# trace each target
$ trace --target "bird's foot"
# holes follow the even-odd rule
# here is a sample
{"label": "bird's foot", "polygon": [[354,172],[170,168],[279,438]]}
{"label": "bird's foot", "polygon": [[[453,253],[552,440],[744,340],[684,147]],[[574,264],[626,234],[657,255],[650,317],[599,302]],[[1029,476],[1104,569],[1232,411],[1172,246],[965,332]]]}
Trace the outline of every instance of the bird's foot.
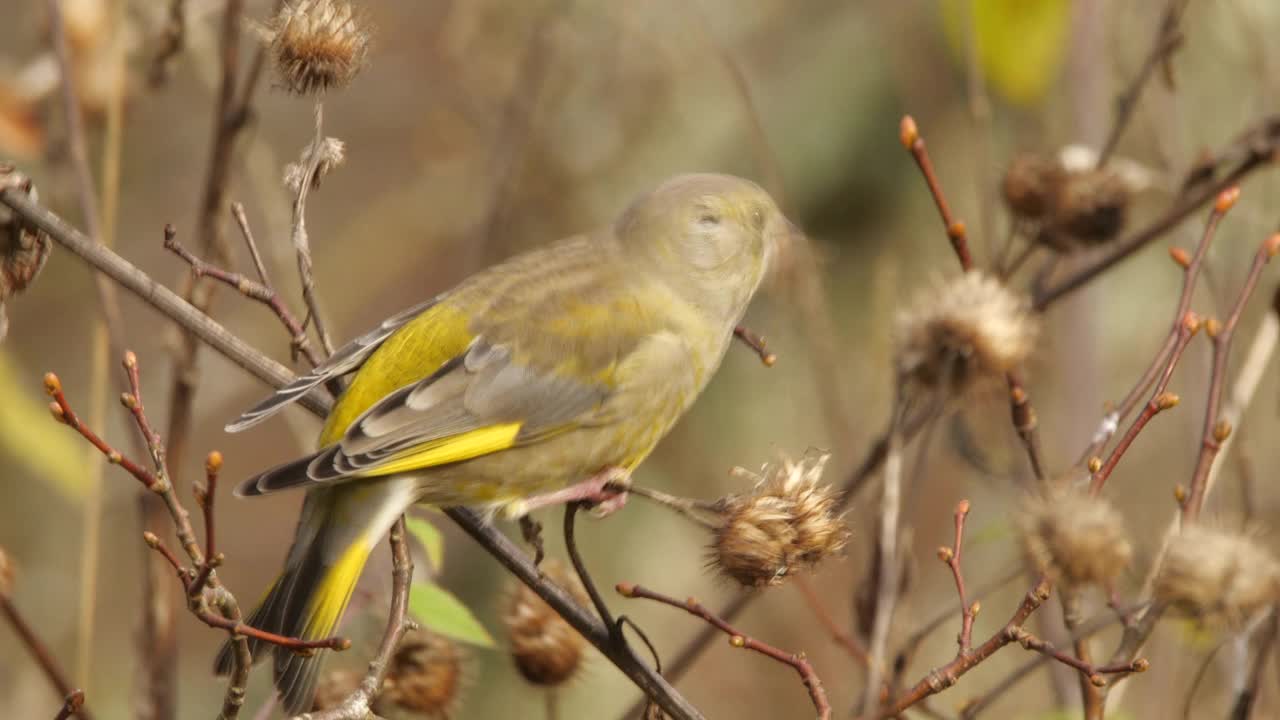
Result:
{"label": "bird's foot", "polygon": [[630,471],[620,467],[608,467],[587,479],[559,490],[526,498],[509,506],[508,511],[513,517],[523,517],[534,510],[576,502],[586,503],[592,506],[593,514],[599,517],[605,517],[619,510],[626,504],[630,482]]}

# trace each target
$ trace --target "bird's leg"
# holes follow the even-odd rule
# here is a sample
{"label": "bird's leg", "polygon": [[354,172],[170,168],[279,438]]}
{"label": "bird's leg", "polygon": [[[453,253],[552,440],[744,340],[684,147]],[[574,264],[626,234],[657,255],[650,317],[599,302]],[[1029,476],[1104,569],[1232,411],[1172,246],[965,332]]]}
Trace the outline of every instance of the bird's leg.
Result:
{"label": "bird's leg", "polygon": [[630,471],[620,467],[609,467],[582,481],[553,492],[532,496],[514,504],[512,514],[521,517],[537,509],[566,504],[572,502],[584,502],[593,505],[593,513],[599,517],[604,517],[622,508],[626,503],[630,481]]}
{"label": "bird's leg", "polygon": [[540,565],[545,556],[545,552],[542,534],[542,524],[527,514],[519,517],[519,524],[524,541],[532,547],[535,553],[534,560],[535,568]]}

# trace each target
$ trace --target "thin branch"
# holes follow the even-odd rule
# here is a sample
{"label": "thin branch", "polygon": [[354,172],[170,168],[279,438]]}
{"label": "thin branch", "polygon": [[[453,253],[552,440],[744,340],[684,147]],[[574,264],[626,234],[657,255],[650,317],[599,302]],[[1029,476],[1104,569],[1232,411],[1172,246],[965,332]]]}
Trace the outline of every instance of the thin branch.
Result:
{"label": "thin branch", "polygon": [[853,634],[842,629],[827,610],[809,578],[803,575],[796,577],[794,581],[804,597],[807,604],[814,615],[827,631],[835,643],[847,652],[849,656],[859,664],[865,667],[869,667],[870,659],[866,649],[862,644]]}
{"label": "thin branch", "polygon": [[1183,43],[1184,37],[1179,26],[1181,18],[1189,0],[1169,0],[1161,20],[1151,48],[1137,73],[1125,90],[1116,100],[1114,120],[1098,156],[1097,167],[1102,168],[1112,155],[1137,106],[1140,94],[1156,68],[1163,65],[1167,67],[1170,57]]}
{"label": "thin branch", "polygon": [[[35,660],[54,689],[69,702],[72,694],[76,691],[68,680],[65,672],[44,643],[25,619],[6,592],[0,591],[0,610],[23,644]],[[88,709],[83,707],[83,693],[81,693],[81,705],[73,711],[82,720],[93,720]]]}
{"label": "thin branch", "polygon": [[240,202],[231,202],[231,211],[249,251],[260,282],[263,286],[272,287],[265,265],[250,227],[244,207]]}
{"label": "thin branch", "polygon": [[758,355],[763,365],[771,367],[777,362],[777,356],[768,349],[765,339],[747,327],[739,325],[734,328],[734,337]]}
{"label": "thin branch", "polygon": [[876,547],[878,562],[872,565],[880,570],[875,580],[875,603],[868,643],[868,675],[861,702],[862,711],[867,712],[879,703],[882,681],[887,676],[885,662],[889,634],[900,587],[899,574],[901,564],[898,548],[901,505],[902,447],[901,429],[906,409],[903,378],[899,378],[896,383],[895,398],[888,453],[885,464],[882,493],[878,520],[879,530]]}
{"label": "thin branch", "polygon": [[1182,248],[1170,248],[1171,259],[1183,269],[1182,288],[1169,333],[1163,345],[1139,380],[1113,411],[1109,412],[1103,419],[1079,462],[1082,463],[1101,452],[1123,421],[1138,404],[1142,396],[1163,370],[1166,382],[1172,368],[1167,362],[1168,356],[1177,343],[1179,335],[1188,317],[1197,281],[1204,266],[1203,262],[1221,219],[1235,204],[1239,196],[1239,188],[1234,186],[1224,190],[1218,195],[1194,254],[1189,257]]}
{"label": "thin branch", "polygon": [[1227,320],[1218,330],[1212,322],[1207,323],[1207,331],[1212,339],[1213,349],[1211,376],[1201,442],[1201,448],[1186,500],[1182,506],[1182,518],[1184,522],[1194,521],[1198,518],[1207,490],[1207,482],[1211,468],[1222,444],[1229,436],[1232,430],[1231,425],[1219,417],[1231,345],[1235,330],[1245,307],[1256,286],[1263,268],[1271,258],[1280,252],[1280,233],[1268,238],[1257,251],[1250,269]]}
{"label": "thin branch", "polygon": [[746,635],[712,613],[691,597],[683,602],[635,584],[619,583],[616,587],[617,592],[624,597],[648,599],[684,610],[690,614],[700,618],[721,632],[730,636],[730,644],[735,647],[756,652],[793,668],[800,676],[819,715],[820,720],[831,720],[831,708],[820,680],[803,653],[790,653]]}
{"label": "thin branch", "polygon": [[408,616],[408,605],[412,576],[414,568],[406,539],[403,514],[393,526],[390,533],[390,543],[393,561],[393,583],[388,623],[377,651],[360,686],[338,706],[329,710],[305,715],[310,720],[363,720],[374,717],[370,708],[380,689],[395,652],[406,633],[416,628],[417,624]]}
{"label": "thin branch", "polygon": [[617,634],[617,638],[620,642],[624,642],[619,627],[615,621],[611,612],[597,588],[582,558],[577,546],[575,532],[577,512],[581,509],[583,503],[575,501],[566,504],[564,513],[563,532],[566,549],[576,573],[602,622]]}
{"label": "thin branch", "polygon": [[1254,660],[1249,669],[1247,680],[1237,693],[1229,716],[1231,720],[1250,720],[1261,688],[1262,675],[1280,633],[1280,620],[1277,616],[1277,608],[1272,607],[1261,639],[1254,651]]}
{"label": "thin branch", "polygon": [[295,249],[304,300],[312,323],[315,328],[326,356],[333,355],[334,345],[320,308],[312,269],[313,265],[305,218],[307,197],[312,187],[318,185],[325,164],[330,162],[323,149],[326,140],[323,135],[323,107],[321,101],[317,100],[314,111],[314,137],[304,154],[304,160],[300,165],[302,172],[298,180],[292,211],[291,242]]}
{"label": "thin branch", "polygon": [[1149,668],[1149,662],[1141,658],[1129,663],[1121,663],[1105,665],[1093,665],[1056,649],[1053,645],[1020,628],[1013,628],[1007,631],[1013,641],[1018,643],[1025,649],[1039,653],[1077,670],[1095,686],[1104,687],[1108,681],[1104,676],[1110,674],[1125,674],[1143,672]]}
{"label": "thin branch", "polygon": [[924,177],[941,217],[947,236],[963,270],[967,272],[973,269],[974,265],[968,244],[965,224],[953,217],[934,170],[923,139],[913,118],[909,115],[905,115],[900,122],[900,140],[912,156]]}
{"label": "thin branch", "polygon": [[961,631],[957,637],[959,655],[968,653],[972,647],[972,633],[973,625],[981,605],[976,601],[971,605],[968,601],[961,565],[961,559],[965,522],[970,509],[970,503],[966,498],[958,503],[954,512],[955,535],[953,545],[949,548],[943,547],[938,550],[938,557],[951,569],[961,607],[962,621]]}
{"label": "thin branch", "polygon": [[82,710],[85,700],[85,694],[83,690],[75,689],[65,697],[62,705],[54,720],[66,720],[73,716],[77,716],[84,717]]}
{"label": "thin branch", "polygon": [[[289,334],[291,348],[295,356],[300,353],[305,356],[312,367],[318,366],[321,359],[310,345],[305,330],[285,304],[282,297],[273,287],[253,280],[239,273],[231,272],[204,261],[183,246],[176,238],[176,230],[168,223],[164,229],[164,247],[172,252],[189,265],[195,278],[209,277],[230,287],[246,297],[267,306],[276,316]],[[241,226],[252,247],[252,237],[246,224]],[[265,268],[258,264],[258,270],[265,278]],[[255,263],[262,262],[254,251]]]}

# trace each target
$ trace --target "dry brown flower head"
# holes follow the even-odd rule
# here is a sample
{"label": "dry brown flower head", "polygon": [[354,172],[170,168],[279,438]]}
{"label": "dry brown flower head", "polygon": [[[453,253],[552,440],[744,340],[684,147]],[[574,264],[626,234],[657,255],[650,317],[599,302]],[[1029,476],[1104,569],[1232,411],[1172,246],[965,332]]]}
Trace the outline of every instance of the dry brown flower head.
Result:
{"label": "dry brown flower head", "polygon": [[338,669],[325,674],[318,684],[312,704],[311,711],[318,712],[332,709],[341,705],[351,693],[357,690],[363,678],[361,674],[348,669]]}
{"label": "dry brown flower head", "polygon": [[976,271],[970,271],[945,282],[935,282],[933,287],[919,294],[909,308],[899,312],[895,325],[896,363],[901,374],[928,387],[946,386],[956,392],[962,391],[980,379],[1000,376],[1023,362],[1032,351],[1038,334],[1038,323],[1025,296],[1013,293],[997,280]]}
{"label": "dry brown flower head", "polygon": [[[522,583],[517,583],[512,592],[502,619],[508,638],[512,659],[523,677],[531,683],[542,686],[555,686],[565,683],[574,676],[581,665],[585,649],[585,639],[575,630],[539,596]],[[584,605],[589,603],[585,592],[576,576],[565,570],[564,566],[553,560],[548,560],[542,564],[542,571],[555,583],[568,591]]]}
{"label": "dry brown flower head", "polygon": [[779,462],[766,464],[759,474],[738,470],[756,481],[753,493],[730,497],[720,502],[720,524],[715,531],[711,548],[711,564],[726,576],[747,587],[757,587],[780,584],[789,574],[811,568],[826,558],[843,551],[850,532],[838,512],[838,495],[820,479],[830,454],[810,449],[798,462],[782,457]]}
{"label": "dry brown flower head", "polygon": [[286,89],[297,94],[319,93],[346,86],[363,67],[370,42],[370,28],[364,17],[353,5],[342,0],[294,0],[283,7],[264,31],[277,71]]}
{"label": "dry brown flower head", "polygon": [[1170,541],[1154,586],[1155,597],[1187,615],[1207,623],[1239,627],[1262,609],[1280,598],[1280,566],[1271,554],[1259,545],[1256,539],[1244,533],[1226,531],[1195,525],[1184,529]]}
{"label": "dry brown flower head", "polygon": [[[27,289],[42,269],[52,248],[52,243],[48,235],[23,221],[6,207],[0,207],[0,340],[4,339],[8,325],[5,305],[8,300]],[[21,175],[11,172],[11,168],[0,164],[0,189],[10,187],[25,188],[33,201],[38,201],[38,193]]]}
{"label": "dry brown flower head", "polygon": [[1132,556],[1132,549],[1120,513],[1105,499],[1077,491],[1058,491],[1032,496],[1024,504],[1018,522],[1025,551],[1039,570],[1071,586],[1097,585],[1108,589],[1128,566]]}
{"label": "dry brown flower head", "polygon": [[456,706],[464,684],[464,656],[462,650],[448,638],[425,631],[415,631],[407,634],[392,659],[381,691],[375,703],[377,714],[388,715],[387,708],[394,706],[418,716],[429,718],[449,718]]}
{"label": "dry brown flower head", "polygon": [[1138,169],[1117,161],[1101,168],[1096,167],[1096,156],[1082,157],[1069,151],[1082,148],[1066,148],[1056,158],[1030,153],[1018,154],[1009,165],[1002,182],[1002,193],[1006,204],[1015,218],[1037,224],[1034,240],[1058,252],[1068,252],[1084,247],[1105,243],[1115,238],[1123,227],[1132,195],[1145,184]]}

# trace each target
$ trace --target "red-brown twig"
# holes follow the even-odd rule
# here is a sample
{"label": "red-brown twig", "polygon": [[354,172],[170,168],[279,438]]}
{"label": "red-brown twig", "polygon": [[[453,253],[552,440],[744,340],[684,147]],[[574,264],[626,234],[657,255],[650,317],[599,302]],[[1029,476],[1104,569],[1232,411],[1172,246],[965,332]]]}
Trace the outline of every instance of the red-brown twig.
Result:
{"label": "red-brown twig", "polygon": [[921,136],[914,120],[909,114],[902,118],[900,125],[900,139],[903,145],[911,154],[927,183],[944,225],[949,240],[963,270],[968,271],[974,267],[966,236],[966,228],[963,222],[955,219],[946,200],[926,149],[924,140]]}
{"label": "red-brown twig", "polygon": [[809,578],[803,575],[799,575],[794,579],[794,583],[800,590],[815,617],[824,627],[837,645],[844,649],[849,656],[864,667],[869,665],[870,659],[866,649],[852,633],[843,630],[827,610]]}
{"label": "red-brown twig", "polygon": [[765,339],[750,329],[741,325],[734,327],[734,336],[745,345],[757,354],[763,364],[767,367],[771,367],[776,363],[777,357],[775,354],[768,350]]}
{"label": "red-brown twig", "polygon": [[1220,327],[1212,320],[1206,322],[1206,329],[1213,342],[1211,376],[1199,455],[1186,499],[1182,504],[1182,515],[1184,522],[1193,521],[1198,518],[1206,491],[1209,474],[1219,449],[1231,432],[1231,425],[1219,417],[1232,338],[1243,311],[1256,286],[1263,268],[1271,258],[1280,252],[1280,234],[1275,234],[1262,243],[1255,255],[1248,274],[1226,321]]}
{"label": "red-brown twig", "polygon": [[799,674],[819,715],[820,720],[831,720],[831,709],[821,682],[813,668],[802,653],[790,653],[745,635],[731,625],[712,613],[691,597],[683,602],[635,584],[623,582],[616,586],[617,592],[624,597],[648,599],[681,609],[701,619],[730,637],[730,644],[735,647],[753,651],[791,667]]}
{"label": "red-brown twig", "polygon": [[178,498],[167,469],[165,444],[150,424],[142,401],[140,375],[136,355],[126,351],[124,363],[130,389],[121,399],[145,441],[152,460],[153,470],[147,470],[118,451],[81,422],[64,395],[60,381],[53,373],[46,374],[44,384],[52,399],[51,410],[56,419],[74,429],[114,463],[120,465],[160,498],[169,515],[180,543],[191,564],[190,569],[151,531],[144,532],[144,540],[174,571],[186,594],[188,610],[208,626],[228,631],[236,642],[236,663],[220,717],[225,720],[236,718],[242,705],[250,660],[246,637],[252,637],[298,652],[311,652],[319,648],[342,650],[350,647],[350,641],[336,637],[310,641],[267,633],[243,624],[237,601],[218,580],[214,569],[223,561],[221,555],[211,551],[216,537],[214,528],[213,496],[222,459],[219,453],[210,453],[206,463],[206,487],[196,494],[206,521],[206,548],[201,549],[188,515]]}
{"label": "red-brown twig", "polygon": [[[56,691],[68,700],[75,691],[61,666],[14,604],[4,588],[0,588],[0,610]],[[89,711],[83,707],[83,693],[81,693],[81,704],[74,709],[75,714],[83,720],[92,720]],[[63,718],[68,716],[60,714]]]}
{"label": "red-brown twig", "polygon": [[1115,408],[1105,416],[1079,462],[1083,462],[1100,453],[1118,429],[1119,425],[1137,405],[1141,397],[1163,369],[1166,380],[1173,367],[1166,362],[1177,342],[1191,305],[1197,281],[1203,267],[1203,261],[1221,219],[1234,206],[1239,196],[1239,187],[1232,186],[1219,193],[1194,254],[1190,256],[1181,248],[1175,247],[1170,249],[1170,257],[1184,270],[1182,287],[1170,330],[1165,342],[1139,380]]}
{"label": "red-brown twig", "polygon": [[66,720],[74,715],[78,715],[83,718],[82,710],[85,700],[85,692],[79,688],[66,695],[62,706],[55,717],[55,720]]}
{"label": "red-brown twig", "polygon": [[1089,491],[1093,496],[1098,494],[1117,465],[1136,437],[1156,414],[1174,407],[1180,402],[1178,396],[1165,390],[1173,371],[1190,340],[1199,329],[1202,323],[1194,313],[1188,311],[1179,327],[1172,350],[1150,399],[1105,461],[1096,463],[1091,457],[1090,462],[1091,479]]}
{"label": "red-brown twig", "polygon": [[971,651],[973,623],[980,609],[980,604],[975,601],[972,605],[968,601],[965,584],[961,567],[961,558],[965,521],[970,510],[970,503],[966,498],[958,503],[954,512],[955,534],[953,545],[949,548],[944,546],[938,549],[938,558],[949,566],[953,576],[961,606],[962,620],[962,627],[957,639],[960,656]]}
{"label": "red-brown twig", "polygon": [[1125,674],[1143,672],[1149,668],[1149,662],[1141,658],[1128,663],[1120,663],[1104,665],[1094,665],[1057,650],[1053,645],[1037,637],[1020,627],[1006,629],[1006,634],[1025,649],[1040,653],[1077,670],[1086,677],[1096,688],[1107,685],[1106,674]]}
{"label": "red-brown twig", "polygon": [[[231,287],[244,296],[268,307],[276,316],[289,334],[293,355],[302,354],[313,368],[320,363],[320,359],[311,345],[304,329],[286,305],[278,292],[264,282],[257,282],[237,272],[231,272],[204,261],[183,246],[176,238],[176,231],[172,225],[167,224],[164,229],[164,247],[174,253],[190,266],[195,278],[208,277]],[[266,271],[259,265],[260,273]],[[255,265],[261,260],[255,258]]]}

